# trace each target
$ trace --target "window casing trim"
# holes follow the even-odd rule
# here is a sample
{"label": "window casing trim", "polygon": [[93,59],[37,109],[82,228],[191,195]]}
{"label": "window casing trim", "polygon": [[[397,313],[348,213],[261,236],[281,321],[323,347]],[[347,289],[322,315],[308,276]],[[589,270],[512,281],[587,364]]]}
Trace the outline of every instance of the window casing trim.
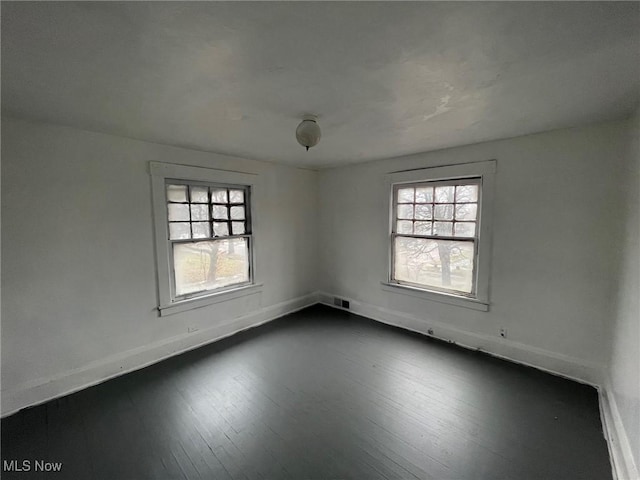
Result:
{"label": "window casing trim", "polygon": [[253,284],[239,285],[235,285],[221,289],[209,294],[191,298],[179,300],[174,302],[168,306],[163,306],[157,307],[162,317],[164,316],[206,306],[213,304],[247,296],[260,292],[263,286],[262,282]]}
{"label": "window casing trim", "polygon": [[[158,301],[158,310],[162,316],[200,307],[253,293],[261,288],[262,284],[256,283],[255,240],[256,223],[255,218],[255,202],[250,200],[255,197],[257,187],[259,190],[259,178],[257,174],[150,161],[148,166],[151,179],[152,201],[154,224]],[[207,293],[182,295],[178,297],[174,296],[175,288],[172,255],[172,243],[180,243],[175,240],[169,241],[168,228],[169,223],[167,214],[166,183],[214,186],[236,186],[248,187],[250,194],[247,211],[250,221],[249,276],[250,281],[221,288]],[[248,236],[243,234],[237,236],[185,239],[186,242],[194,242]]]}
{"label": "window casing trim", "polygon": [[480,311],[489,311],[489,303],[484,302],[477,299],[443,292],[438,292],[434,290],[426,290],[422,287],[418,288],[407,285],[383,281],[381,284],[381,290],[396,294],[401,294],[407,296],[430,301],[457,306]]}
{"label": "window casing trim", "polygon": [[[492,237],[496,160],[447,165],[393,172],[387,173],[388,228],[387,232],[388,254],[388,275],[386,281],[381,282],[385,291],[397,292],[406,289],[411,295],[452,304],[467,303],[473,304],[472,308],[484,310],[484,305],[488,309],[490,293],[491,244]],[[399,235],[395,232],[395,223],[396,215],[394,197],[398,188],[405,184],[417,185],[424,184],[430,186],[451,185],[457,182],[463,183],[471,179],[476,179],[480,185],[478,203],[478,222],[475,237],[452,237],[451,239],[466,241],[475,240],[474,265],[474,272],[472,294],[412,284],[408,282],[394,280],[394,238]],[[439,239],[449,239],[442,236],[430,236]],[[453,298],[456,301],[447,301]]]}

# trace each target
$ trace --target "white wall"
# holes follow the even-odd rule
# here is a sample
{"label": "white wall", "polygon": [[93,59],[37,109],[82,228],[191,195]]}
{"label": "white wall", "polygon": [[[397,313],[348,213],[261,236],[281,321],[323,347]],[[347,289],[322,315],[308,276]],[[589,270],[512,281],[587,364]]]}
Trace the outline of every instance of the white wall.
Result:
{"label": "white wall", "polygon": [[605,382],[607,390],[615,436],[612,446],[622,469],[621,478],[640,478],[638,467],[640,467],[640,309],[639,305],[640,283],[640,109],[630,123],[629,160],[625,166],[624,181],[621,185],[626,201],[622,216],[624,223],[622,247],[620,251],[620,273],[612,325],[612,338],[608,377]]}
{"label": "white wall", "polygon": [[[317,173],[313,171],[183,149],[75,129],[2,118],[2,410],[4,414],[138,366],[315,302],[317,227],[313,213],[317,210]],[[265,283],[261,293],[166,317],[158,317],[149,167],[149,160],[259,173],[261,188],[254,198],[256,215],[256,281]]]}
{"label": "white wall", "polygon": [[[379,320],[424,332],[434,327],[434,335],[593,383],[601,382],[601,368],[608,358],[607,338],[614,290],[621,198],[619,187],[625,150],[626,122],[617,122],[586,128],[562,130],[322,171],[319,176],[320,215],[321,289],[325,294],[342,296],[352,300],[352,310]],[[387,278],[388,214],[384,207],[388,192],[384,184],[385,174],[394,171],[497,158],[490,312],[482,312],[381,290],[381,282]],[[500,339],[499,327],[507,328],[507,339]]]}
{"label": "white wall", "polygon": [[[436,335],[593,383],[602,383],[601,368],[611,360],[610,383],[631,443],[638,452],[638,341],[638,271],[630,266],[638,251],[638,131],[636,122],[634,163],[626,165],[629,125],[625,122],[551,132],[316,172],[14,119],[2,119],[2,414],[101,380],[314,302],[316,289],[351,299],[354,312],[423,332],[433,326]],[[497,164],[490,312],[482,312],[382,291],[380,283],[387,278],[387,226],[385,174],[392,171],[497,158]],[[166,317],[158,317],[148,160],[259,173],[264,194],[255,200],[263,229],[256,232],[257,280],[265,284],[259,294]],[[622,256],[618,254],[624,217],[628,219]],[[621,257],[623,268],[617,296],[617,268]],[[613,347],[610,351],[606,341],[614,325]],[[507,327],[508,339],[499,338],[498,328]],[[636,209],[620,210],[625,200]],[[624,181],[635,188],[620,189]]]}

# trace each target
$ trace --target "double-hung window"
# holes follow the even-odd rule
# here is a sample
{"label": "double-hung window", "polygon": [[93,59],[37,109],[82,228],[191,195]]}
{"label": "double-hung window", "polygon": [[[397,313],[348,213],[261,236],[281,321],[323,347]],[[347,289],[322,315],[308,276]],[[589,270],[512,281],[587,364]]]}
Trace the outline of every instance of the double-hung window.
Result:
{"label": "double-hung window", "polygon": [[254,276],[252,214],[252,196],[257,176],[252,174],[170,164],[151,162],[150,166],[152,182],[159,298],[159,309],[162,314],[172,313],[232,298],[248,293],[254,286]]}
{"label": "double-hung window", "polygon": [[488,309],[488,291],[490,244],[490,215],[495,167],[495,161],[489,161],[400,172],[390,174],[391,194],[390,263],[389,286],[406,288],[416,292],[424,292],[432,299],[463,305],[465,301],[478,309]]}
{"label": "double-hung window", "polygon": [[241,185],[210,184],[166,179],[166,187],[168,228],[171,262],[173,269],[172,282],[173,298],[177,300],[210,293],[233,286],[250,284],[251,228],[249,211],[250,191],[249,187]]}
{"label": "double-hung window", "polygon": [[404,184],[394,186],[394,218],[392,230],[393,266],[393,280],[399,283],[473,296],[475,292],[474,274],[478,241],[477,230],[480,178],[471,178],[452,181],[441,181]]}

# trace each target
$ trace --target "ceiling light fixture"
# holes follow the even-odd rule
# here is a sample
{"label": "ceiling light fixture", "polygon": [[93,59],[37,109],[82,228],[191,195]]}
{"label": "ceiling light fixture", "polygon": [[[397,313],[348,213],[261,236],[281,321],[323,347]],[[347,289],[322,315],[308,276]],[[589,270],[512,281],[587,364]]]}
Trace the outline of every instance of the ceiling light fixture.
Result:
{"label": "ceiling light fixture", "polygon": [[296,138],[299,143],[306,148],[307,151],[318,143],[321,137],[321,130],[317,123],[317,116],[307,115],[309,116],[304,116],[302,121],[298,126],[296,130]]}

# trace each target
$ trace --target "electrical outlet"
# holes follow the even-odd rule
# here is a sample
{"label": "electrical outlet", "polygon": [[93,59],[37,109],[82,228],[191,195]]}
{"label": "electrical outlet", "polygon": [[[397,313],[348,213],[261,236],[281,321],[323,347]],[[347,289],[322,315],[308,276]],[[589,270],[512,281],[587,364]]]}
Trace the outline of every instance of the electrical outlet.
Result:
{"label": "electrical outlet", "polygon": [[508,337],[507,336],[507,332],[506,328],[502,327],[501,327],[499,332],[501,337],[504,338]]}

